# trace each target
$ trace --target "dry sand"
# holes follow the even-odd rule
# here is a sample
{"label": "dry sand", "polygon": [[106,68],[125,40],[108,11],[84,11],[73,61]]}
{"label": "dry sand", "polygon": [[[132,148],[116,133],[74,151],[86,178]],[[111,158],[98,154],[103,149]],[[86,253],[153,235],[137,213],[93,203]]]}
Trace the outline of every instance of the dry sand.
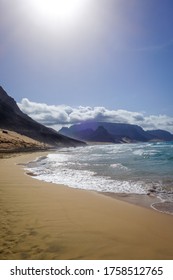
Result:
{"label": "dry sand", "polygon": [[21,165],[16,165],[16,163],[23,163],[35,158],[39,155],[34,153],[0,160],[0,255],[0,259],[99,259],[173,259],[173,216],[160,213],[156,211],[135,205],[93,192],[78,190],[59,185],[39,181],[25,174]]}
{"label": "dry sand", "polygon": [[20,134],[13,131],[6,130],[0,129],[0,153],[1,151],[0,157],[2,157],[2,153],[6,153],[10,152],[31,150],[45,149],[47,147],[49,147],[40,142],[34,140],[26,136]]}

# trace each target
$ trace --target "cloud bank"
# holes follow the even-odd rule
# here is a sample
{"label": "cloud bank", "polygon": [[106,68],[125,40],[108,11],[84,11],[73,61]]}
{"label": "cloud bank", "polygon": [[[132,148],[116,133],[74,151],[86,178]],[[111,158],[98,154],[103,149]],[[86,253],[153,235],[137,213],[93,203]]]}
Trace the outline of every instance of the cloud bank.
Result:
{"label": "cloud bank", "polygon": [[125,110],[110,110],[103,107],[93,107],[85,106],[87,107],[80,106],[75,108],[65,105],[49,105],[42,103],[31,102],[25,97],[18,105],[23,112],[27,114],[32,118],[37,121],[45,125],[50,127],[59,128],[63,126],[67,126],[85,121],[98,121],[113,122],[135,124],[141,126],[144,130],[157,129],[163,129],[173,133],[173,118],[165,115],[153,115],[147,116],[143,113],[137,112],[133,112]]}

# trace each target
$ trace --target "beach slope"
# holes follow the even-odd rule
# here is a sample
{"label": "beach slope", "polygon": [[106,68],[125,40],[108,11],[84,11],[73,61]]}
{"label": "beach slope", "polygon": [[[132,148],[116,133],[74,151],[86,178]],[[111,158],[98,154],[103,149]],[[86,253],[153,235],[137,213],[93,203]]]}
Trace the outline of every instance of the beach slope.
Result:
{"label": "beach slope", "polygon": [[79,190],[59,185],[43,182],[30,177],[24,173],[23,166],[18,164],[25,163],[37,157],[38,153],[27,154],[0,160],[0,169],[1,173],[0,180],[0,260],[17,259],[48,259],[52,260],[67,259],[99,259],[173,259],[173,216],[160,213],[156,211],[134,205],[92,192]]}

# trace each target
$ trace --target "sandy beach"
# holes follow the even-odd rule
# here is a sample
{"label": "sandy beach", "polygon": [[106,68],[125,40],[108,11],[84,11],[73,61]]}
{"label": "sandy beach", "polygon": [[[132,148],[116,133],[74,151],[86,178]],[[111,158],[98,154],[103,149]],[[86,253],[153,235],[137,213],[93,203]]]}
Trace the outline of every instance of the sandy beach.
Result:
{"label": "sandy beach", "polygon": [[93,192],[85,191],[74,189],[61,185],[57,185],[39,181],[25,174],[22,164],[34,159],[40,155],[43,155],[47,153],[32,153],[19,155],[15,157],[0,159],[0,228],[0,260],[19,259],[31,259],[29,260],[42,259],[56,260],[63,259],[76,259],[87,260],[96,259],[100,260],[119,259],[173,259],[173,216],[164,214],[147,208],[132,204]]}

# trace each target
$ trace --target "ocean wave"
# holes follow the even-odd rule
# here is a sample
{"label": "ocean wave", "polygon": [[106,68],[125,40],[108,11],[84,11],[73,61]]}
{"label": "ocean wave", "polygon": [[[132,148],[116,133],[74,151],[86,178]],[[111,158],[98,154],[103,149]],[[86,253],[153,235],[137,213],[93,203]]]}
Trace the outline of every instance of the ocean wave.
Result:
{"label": "ocean wave", "polygon": [[123,181],[117,180],[113,180],[107,176],[98,176],[95,172],[86,170],[82,170],[70,169],[62,167],[55,171],[51,168],[52,169],[45,168],[47,169],[37,168],[27,168],[27,171],[34,175],[34,178],[48,182],[67,185],[70,187],[96,191],[102,192],[125,193],[131,193],[144,194],[148,192],[144,182],[137,182],[122,180]]}
{"label": "ocean wave", "polygon": [[49,154],[47,157],[41,158],[29,164],[27,168],[30,173],[36,175],[34,178],[54,183],[67,185],[71,187],[104,192],[127,193],[145,194],[151,192],[159,196],[165,200],[173,201],[172,191],[173,187],[172,160],[168,160],[173,157],[173,151],[168,144],[162,144],[157,145],[154,143],[140,143],[138,144],[130,144],[102,145],[72,148],[66,148],[62,149],[56,153]]}

